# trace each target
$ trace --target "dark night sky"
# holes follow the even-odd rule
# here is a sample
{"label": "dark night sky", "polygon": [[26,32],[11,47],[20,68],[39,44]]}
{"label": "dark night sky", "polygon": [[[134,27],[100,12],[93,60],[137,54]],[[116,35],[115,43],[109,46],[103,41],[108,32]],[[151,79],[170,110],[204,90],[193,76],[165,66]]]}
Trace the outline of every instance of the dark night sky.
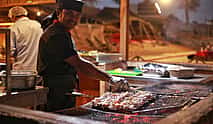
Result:
{"label": "dark night sky", "polygon": [[[197,10],[196,12],[190,12],[190,21],[196,21],[201,23],[205,23],[207,19],[208,20],[213,19],[213,0],[199,0],[201,1],[200,6]],[[171,0],[171,3],[167,5],[163,4],[160,2],[159,1],[162,10],[162,14],[164,15],[173,14],[179,18],[180,19],[184,21],[184,11],[178,8],[177,6],[178,4],[174,2],[178,2],[180,0]],[[118,7],[111,1],[113,0],[98,0],[100,1],[97,5],[100,7],[107,6]],[[138,1],[144,1],[142,0],[129,0],[131,5],[133,3],[138,3]],[[152,0],[154,1],[156,0]]]}
{"label": "dark night sky", "polygon": [[[200,7],[198,8],[196,12],[190,12],[190,20],[193,21],[203,22],[203,23],[207,21],[205,20],[208,20],[213,19],[213,0],[200,0],[201,4],[200,2]],[[172,11],[172,13],[176,15],[179,19],[185,19],[183,18],[184,16],[184,11],[176,8],[173,8]]]}

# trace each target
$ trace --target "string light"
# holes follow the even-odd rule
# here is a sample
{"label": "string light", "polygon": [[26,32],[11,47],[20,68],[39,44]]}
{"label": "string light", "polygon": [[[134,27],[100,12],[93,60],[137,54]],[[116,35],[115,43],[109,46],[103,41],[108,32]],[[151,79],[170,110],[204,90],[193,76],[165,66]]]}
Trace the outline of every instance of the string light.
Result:
{"label": "string light", "polygon": [[41,12],[38,11],[36,14],[37,16],[41,16]]}

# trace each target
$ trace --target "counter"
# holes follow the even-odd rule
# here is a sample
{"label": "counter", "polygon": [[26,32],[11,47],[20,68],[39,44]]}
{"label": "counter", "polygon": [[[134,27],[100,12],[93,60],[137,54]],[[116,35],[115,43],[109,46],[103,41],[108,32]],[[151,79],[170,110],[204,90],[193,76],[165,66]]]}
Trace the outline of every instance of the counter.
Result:
{"label": "counter", "polygon": [[[37,109],[35,108],[39,105],[43,105],[47,103],[47,98],[48,88],[43,87],[39,86],[38,86],[34,89],[26,90],[14,92],[11,92],[11,94],[6,94],[6,91],[1,90],[0,95],[0,103],[3,104],[19,107],[33,107],[33,109]],[[1,89],[3,89],[2,87]]]}
{"label": "counter", "polygon": [[9,123],[16,124],[105,124],[102,122],[95,121],[83,119],[75,117],[73,117],[62,115],[51,113],[44,112],[40,111],[26,109],[12,106],[4,105],[0,104],[0,122],[4,124],[11,124]]}

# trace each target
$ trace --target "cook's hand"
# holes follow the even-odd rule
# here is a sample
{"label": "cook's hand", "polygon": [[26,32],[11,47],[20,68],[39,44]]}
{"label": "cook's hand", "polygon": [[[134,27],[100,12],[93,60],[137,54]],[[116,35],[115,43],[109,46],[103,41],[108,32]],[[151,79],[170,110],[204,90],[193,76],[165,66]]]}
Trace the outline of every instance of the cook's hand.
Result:
{"label": "cook's hand", "polygon": [[110,83],[114,84],[119,83],[127,83],[127,80],[124,78],[120,77],[112,76],[109,82]]}
{"label": "cook's hand", "polygon": [[125,78],[121,77],[112,76],[109,82],[113,87],[114,91],[127,91],[129,89],[129,85],[127,80]]}

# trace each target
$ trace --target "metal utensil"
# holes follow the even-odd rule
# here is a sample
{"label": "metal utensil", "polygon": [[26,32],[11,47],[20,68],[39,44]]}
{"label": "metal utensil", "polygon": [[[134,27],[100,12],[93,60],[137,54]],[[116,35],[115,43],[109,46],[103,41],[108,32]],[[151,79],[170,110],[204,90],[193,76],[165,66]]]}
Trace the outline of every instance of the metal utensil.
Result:
{"label": "metal utensil", "polygon": [[118,92],[129,91],[130,89],[130,87],[128,81],[123,81],[125,82],[110,83],[108,83],[106,84],[110,87],[109,91],[110,89],[110,92]]}
{"label": "metal utensil", "polygon": [[73,92],[69,93],[66,93],[66,95],[70,95],[79,96],[93,98],[97,96],[95,96],[86,94],[78,92]]}

